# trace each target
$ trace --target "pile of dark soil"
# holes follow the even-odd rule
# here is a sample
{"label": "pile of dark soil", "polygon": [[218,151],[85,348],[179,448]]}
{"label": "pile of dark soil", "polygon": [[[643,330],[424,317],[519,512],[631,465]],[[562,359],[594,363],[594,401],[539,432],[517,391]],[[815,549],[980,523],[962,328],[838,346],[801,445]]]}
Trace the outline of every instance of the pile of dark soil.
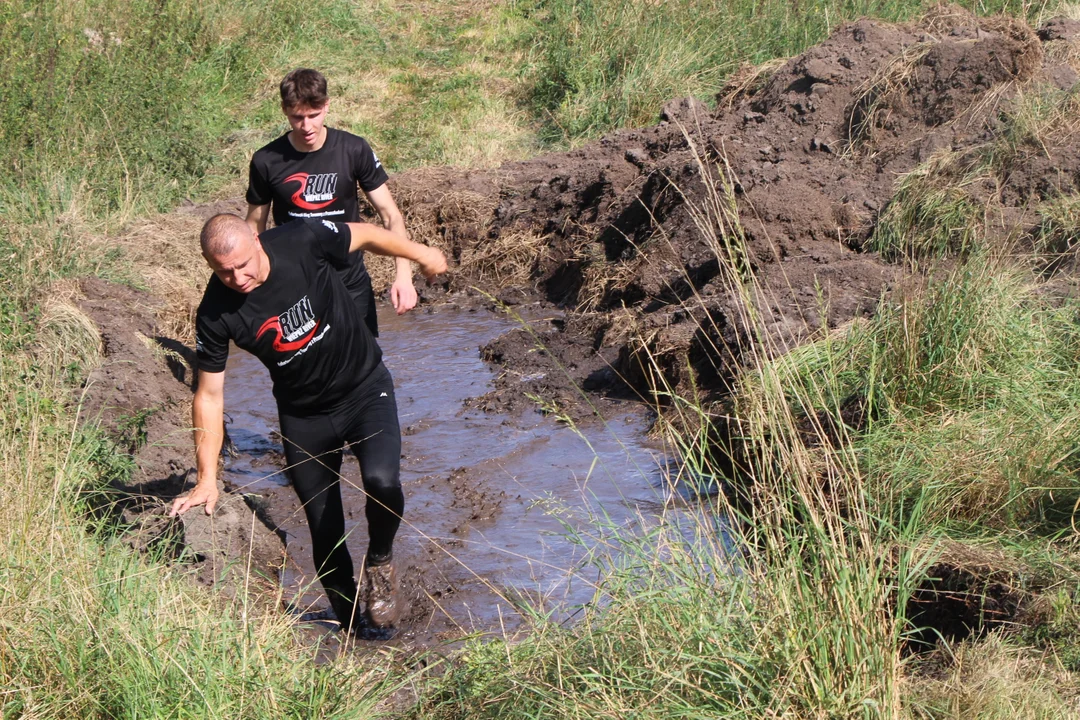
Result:
{"label": "pile of dark soil", "polygon": [[[400,174],[392,180],[415,236],[445,248],[457,263],[449,288],[475,287],[516,304],[528,297],[559,305],[567,315],[536,339],[525,331],[498,339],[485,350],[487,359],[508,366],[490,403],[504,408],[527,405],[527,393],[555,399],[573,416],[590,414],[575,387],[617,395],[630,390],[646,396],[655,387],[716,398],[725,395],[751,340],[779,352],[813,333],[871,312],[900,276],[899,267],[864,249],[901,176],[937,154],[969,152],[1001,139],[1004,117],[1018,97],[1035,87],[1074,88],[1078,78],[1067,52],[1043,52],[1077,42],[1077,22],[1056,18],[1037,33],[1019,20],[980,19],[959,8],[946,7],[907,27],[864,19],[841,27],[826,41],[767,73],[742,72],[719,97],[715,111],[691,99],[668,103],[656,127],[620,131],[574,151],[508,164],[492,171],[426,169]],[[1067,134],[1021,146],[997,182],[972,187],[973,200],[985,208],[987,229],[1003,239],[1029,231],[1031,204],[1080,189],[1080,150]],[[747,307],[716,258],[727,257],[756,276],[762,292],[751,301],[768,337],[754,336],[746,324]]]}

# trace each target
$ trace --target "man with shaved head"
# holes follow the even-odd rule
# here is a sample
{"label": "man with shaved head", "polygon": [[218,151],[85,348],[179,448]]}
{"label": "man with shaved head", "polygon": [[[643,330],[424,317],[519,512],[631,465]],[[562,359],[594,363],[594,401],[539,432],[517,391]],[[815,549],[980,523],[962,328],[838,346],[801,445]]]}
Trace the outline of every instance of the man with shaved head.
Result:
{"label": "man with shaved head", "polygon": [[[447,270],[444,253],[370,224],[297,220],[257,235],[241,217],[223,213],[206,221],[199,238],[204,256],[213,272],[196,315],[196,342],[200,373],[192,409],[198,480],[193,490],[173,501],[172,515],[203,505],[211,515],[218,498],[217,465],[222,446],[224,373],[230,341],[259,358],[270,371],[290,478],[308,517],[316,566],[334,612],[345,629],[392,628],[400,612],[391,550],[405,505],[400,482],[400,435],[392,379],[381,360],[381,351],[337,271],[348,264],[350,254],[362,250],[414,260],[428,280]],[[359,594],[347,546],[338,474],[344,447],[350,447],[359,460],[365,492],[369,539],[363,574],[363,592]],[[358,615],[358,599],[366,605],[365,616]]]}

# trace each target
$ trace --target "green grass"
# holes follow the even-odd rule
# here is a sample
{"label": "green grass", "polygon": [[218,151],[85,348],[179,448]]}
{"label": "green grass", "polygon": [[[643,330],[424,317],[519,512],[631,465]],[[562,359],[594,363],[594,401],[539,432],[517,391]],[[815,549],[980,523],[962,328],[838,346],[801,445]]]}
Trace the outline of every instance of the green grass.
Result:
{"label": "green grass", "polygon": [[829,401],[816,407],[838,416],[840,403],[853,396],[866,399],[872,419],[855,444],[863,467],[884,494],[898,493],[908,504],[918,501],[933,524],[959,523],[980,527],[1006,527],[1026,531],[1040,527],[1051,533],[1067,529],[1068,512],[1080,489],[1076,484],[1080,382],[1074,366],[1080,344],[1075,322],[1077,307],[1070,302],[1057,307],[1039,298],[1032,278],[979,256],[884,306],[874,319],[852,328],[841,340],[828,340],[798,349],[797,376],[785,380],[792,387],[825,387]]}
{"label": "green grass", "polygon": [[1058,264],[1071,258],[1080,244],[1080,195],[1074,194],[1053,198],[1040,208],[1040,223],[1036,233],[1034,249],[1037,255],[1045,257],[1051,264]]}
{"label": "green grass", "polygon": [[971,198],[964,188],[978,178],[965,178],[959,181],[951,181],[942,177],[942,166],[946,160],[935,163],[928,163],[900,180],[895,194],[881,214],[867,248],[879,252],[888,260],[904,259],[912,266],[918,266],[921,262],[953,256],[961,256],[974,249],[982,235],[983,211]]}
{"label": "green grass", "polygon": [[[998,253],[1012,249],[1007,246],[1029,231],[1025,228],[1008,228],[1010,237],[993,239],[996,247],[984,247],[988,227],[995,222],[995,196],[1016,192],[1017,172],[1023,173],[1032,159],[1047,155],[1051,147],[1076,133],[1078,101],[1075,93],[1066,93],[1044,83],[1034,82],[1023,88],[1007,110],[999,115],[999,131],[985,144],[963,152],[942,151],[897,180],[893,196],[881,214],[865,247],[892,261],[903,260],[913,269],[944,258],[961,257],[978,250]],[[1018,199],[1039,213],[1041,221],[1032,238],[1033,262],[1048,271],[1068,260],[1076,232],[1076,201],[1067,181],[1057,190],[1052,181],[1038,189],[1028,188],[1032,196]]]}
{"label": "green grass", "polygon": [[853,562],[850,543],[822,525],[766,541],[793,541],[782,562],[759,567],[731,556],[714,530],[716,519],[706,510],[689,538],[674,525],[635,536],[613,529],[606,539],[617,547],[603,567],[604,588],[573,628],[545,626],[521,643],[489,642],[471,646],[435,692],[422,699],[412,716],[428,718],[626,717],[633,718],[889,717],[888,709],[895,699],[895,662],[889,650],[896,624],[885,615],[880,587],[882,562]]}
{"label": "green grass", "polygon": [[259,77],[263,58],[300,28],[284,21],[293,15],[287,3],[226,2],[207,6],[183,1],[118,3],[105,0],[90,0],[66,5],[17,1],[0,8],[0,58],[6,70],[0,84],[5,103],[0,108],[0,160],[5,170],[0,186],[0,213],[16,222],[47,219],[76,209],[94,214],[168,209],[192,189],[220,157],[220,145]]}
{"label": "green grass", "polygon": [[[464,4],[437,0],[403,5],[374,0],[357,4],[339,13],[334,33],[320,33],[289,53],[291,64],[317,66],[329,77],[332,100],[330,123],[367,137],[387,167],[393,171],[423,165],[492,166],[506,160],[522,159],[538,150],[533,119],[521,109],[520,75],[528,65],[526,54],[533,27],[510,6],[484,3]],[[263,119],[262,138],[271,126],[276,133],[287,129],[280,115],[272,111]]]}

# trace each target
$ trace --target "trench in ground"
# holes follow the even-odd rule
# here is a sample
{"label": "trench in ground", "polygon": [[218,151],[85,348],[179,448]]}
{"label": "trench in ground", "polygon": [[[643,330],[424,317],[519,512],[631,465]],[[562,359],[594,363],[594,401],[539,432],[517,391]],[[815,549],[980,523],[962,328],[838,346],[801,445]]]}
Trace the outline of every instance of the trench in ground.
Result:
{"label": "trench in ground", "polygon": [[[513,417],[469,408],[467,400],[490,391],[495,370],[480,360],[479,347],[517,325],[507,317],[484,309],[444,305],[433,311],[421,309],[399,317],[386,307],[380,312],[381,348],[395,382],[403,439],[401,472],[407,507],[395,547],[395,556],[409,608],[400,630],[424,644],[478,632],[509,631],[521,625],[523,602],[560,618],[572,617],[577,607],[592,600],[599,571],[589,560],[591,547],[610,547],[613,529],[633,531],[652,524],[671,507],[662,444],[647,435],[650,419],[641,404],[627,403],[622,414],[576,429],[535,411]],[[303,610],[317,610],[327,605],[315,580],[306,520],[283,472],[275,406],[266,369],[253,357],[237,349],[229,356],[225,399],[231,437],[239,454],[226,462],[226,482],[255,498],[286,537],[288,558],[282,577],[285,602]],[[347,454],[341,475],[350,551],[357,564],[366,549],[364,502],[356,460]],[[536,317],[529,322],[540,327],[549,321]]]}

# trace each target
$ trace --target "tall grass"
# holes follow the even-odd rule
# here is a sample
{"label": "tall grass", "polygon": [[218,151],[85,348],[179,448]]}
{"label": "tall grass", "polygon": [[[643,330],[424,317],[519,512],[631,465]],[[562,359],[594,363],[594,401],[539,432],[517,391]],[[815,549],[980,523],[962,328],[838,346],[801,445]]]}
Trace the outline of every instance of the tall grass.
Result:
{"label": "tall grass", "polygon": [[6,69],[0,81],[0,167],[0,213],[15,222],[46,219],[77,209],[94,213],[167,209],[189,194],[220,156],[222,139],[236,124],[235,111],[248,105],[268,59],[277,52],[277,46],[300,33],[304,23],[286,2],[253,3],[242,0],[225,2],[84,0],[65,4],[15,0],[0,7],[0,61]]}
{"label": "tall grass", "polygon": [[[4,717],[298,717],[365,716],[386,691],[384,669],[342,662],[333,667],[316,664],[315,652],[296,643],[290,622],[265,601],[258,604],[242,593],[231,599],[201,589],[180,573],[140,558],[121,542],[92,536],[79,510],[81,493],[111,475],[128,471],[113,448],[94,431],[77,429],[66,407],[67,351],[47,330],[37,336],[40,350],[35,360],[5,352],[0,364],[3,393],[9,398],[0,417],[0,468],[6,484],[0,499],[0,703]],[[96,337],[78,337],[67,322],[68,340],[96,342]],[[5,328],[19,330],[5,315]]]}
{"label": "tall grass", "polygon": [[786,387],[827,386],[829,399],[808,409],[812,412],[823,410],[838,418],[841,402],[854,396],[867,404],[872,420],[857,444],[865,468],[875,482],[871,490],[880,494],[898,493],[912,503],[918,498],[930,523],[960,522],[982,527],[1028,528],[1061,523],[1080,489],[1076,483],[1080,381],[1074,368],[1080,340],[1075,324],[1075,305],[1053,306],[1034,293],[1033,279],[1022,269],[1009,267],[981,255],[884,305],[875,320],[853,327],[843,338],[800,349],[798,373],[785,379]]}
{"label": "tall grass", "polygon": [[748,338],[739,389],[727,420],[695,399],[675,397],[672,388],[656,388],[695,422],[669,424],[672,444],[683,448],[697,477],[719,477],[718,451],[685,434],[687,425],[716,424],[702,433],[714,441],[725,434],[738,448],[740,470],[730,493],[688,515],[673,511],[659,528],[635,537],[624,530],[604,569],[604,579],[583,620],[570,631],[550,626],[518,645],[475,645],[443,683],[442,692],[424,700],[415,713],[421,717],[559,717],[892,718],[902,706],[899,646],[906,630],[905,601],[928,561],[917,522],[872,503],[859,457],[845,436],[837,438],[820,425],[807,430],[798,409],[822,403],[827,391],[808,383],[792,389],[786,381],[799,358],[779,355],[754,308],[759,289],[739,250],[744,239],[724,166],[705,169],[707,201],[692,210],[699,229],[713,246],[731,292],[741,297]]}
{"label": "tall grass", "polygon": [[947,179],[943,175],[952,159],[948,154],[921,166],[898,181],[896,192],[879,218],[867,247],[890,260],[905,259],[911,267],[941,258],[965,254],[974,249],[983,231],[983,211],[971,198],[965,188],[981,178],[968,176],[958,179]]}
{"label": "tall grass", "polygon": [[386,684],[387,665],[364,666],[347,659],[325,666],[295,637],[291,622],[273,604],[241,591],[229,596],[197,587],[180,568],[171,569],[92,529],[80,500],[84,492],[131,470],[130,461],[95,429],[79,427],[78,386],[100,359],[100,340],[92,323],[65,300],[65,278],[93,275],[136,275],[96,235],[140,213],[168,207],[201,188],[221,161],[223,142],[263,82],[264,67],[283,44],[320,19],[316,12],[298,18],[292,5],[241,0],[212,3],[87,0],[68,4],[15,2],[0,5],[0,53],[5,71],[0,80],[0,228],[0,278],[0,477],[5,478],[0,498],[0,703],[4,717],[364,717],[391,690]]}

